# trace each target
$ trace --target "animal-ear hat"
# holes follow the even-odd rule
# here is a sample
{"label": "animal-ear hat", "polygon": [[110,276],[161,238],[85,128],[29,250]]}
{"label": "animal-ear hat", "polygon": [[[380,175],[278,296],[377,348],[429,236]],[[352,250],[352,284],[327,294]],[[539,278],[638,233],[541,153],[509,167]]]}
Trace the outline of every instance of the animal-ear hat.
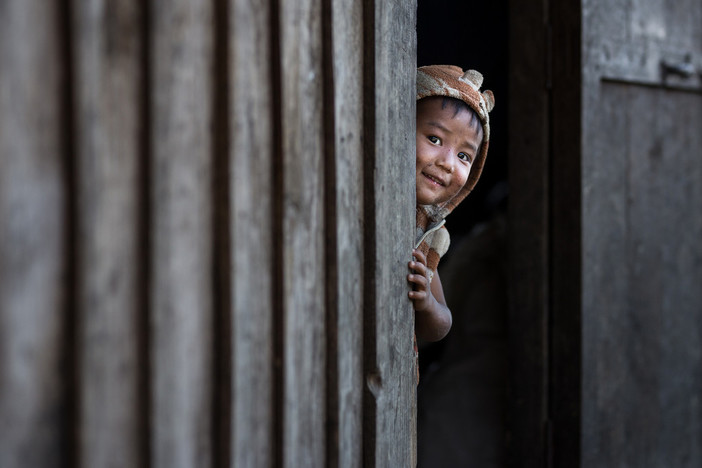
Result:
{"label": "animal-ear hat", "polygon": [[481,147],[472,165],[468,179],[461,192],[443,205],[440,210],[447,214],[467,196],[476,184],[482,171],[485,161],[489,144],[490,135],[489,112],[493,109],[495,101],[493,93],[489,90],[479,91],[483,81],[483,75],[475,70],[463,71],[460,67],[451,65],[432,65],[418,68],[417,73],[417,100],[433,96],[442,96],[458,99],[464,102],[476,112],[482,124],[483,136]]}

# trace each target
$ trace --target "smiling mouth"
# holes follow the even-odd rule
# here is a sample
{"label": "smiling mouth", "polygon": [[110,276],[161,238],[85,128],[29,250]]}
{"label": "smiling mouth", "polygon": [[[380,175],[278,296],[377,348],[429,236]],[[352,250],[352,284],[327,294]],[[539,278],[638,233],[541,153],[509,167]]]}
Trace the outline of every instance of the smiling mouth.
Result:
{"label": "smiling mouth", "polygon": [[438,186],[445,186],[445,183],[439,179],[436,178],[426,173],[423,173],[422,171],[422,175],[426,178],[432,183]]}

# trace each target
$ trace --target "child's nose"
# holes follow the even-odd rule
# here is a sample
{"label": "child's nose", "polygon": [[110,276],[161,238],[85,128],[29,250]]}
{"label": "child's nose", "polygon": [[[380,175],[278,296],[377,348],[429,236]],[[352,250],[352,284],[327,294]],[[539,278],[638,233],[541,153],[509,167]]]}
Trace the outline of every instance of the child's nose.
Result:
{"label": "child's nose", "polygon": [[437,165],[448,172],[453,172],[455,163],[455,159],[453,156],[452,150],[447,148],[447,149],[443,151],[437,160]]}

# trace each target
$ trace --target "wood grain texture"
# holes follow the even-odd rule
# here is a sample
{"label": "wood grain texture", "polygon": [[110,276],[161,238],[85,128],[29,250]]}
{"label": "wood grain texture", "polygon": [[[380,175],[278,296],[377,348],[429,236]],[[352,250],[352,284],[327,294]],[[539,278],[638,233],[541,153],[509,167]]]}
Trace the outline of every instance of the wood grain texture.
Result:
{"label": "wood grain texture", "polygon": [[[597,308],[599,320],[589,318],[588,331],[599,336],[589,346],[593,355],[586,363],[584,378],[595,401],[585,406],[587,418],[584,422],[586,438],[585,466],[600,466],[604,463],[625,463],[640,466],[655,466],[668,463],[677,466],[695,466],[700,460],[700,438],[699,423],[702,419],[698,398],[702,383],[700,370],[702,316],[700,312],[702,275],[701,217],[688,214],[702,212],[702,200],[699,185],[702,175],[698,154],[689,149],[702,145],[698,133],[683,123],[701,119],[699,98],[680,92],[631,88],[625,85],[605,85],[601,91],[602,100],[619,103],[602,123],[609,129],[605,142],[620,148],[622,157],[607,162],[610,169],[613,195],[607,196],[607,201],[618,199],[622,214],[617,223],[600,231],[599,235],[611,242],[612,246],[597,248],[597,244],[591,245],[602,266],[592,273],[588,283],[602,292],[600,298],[588,300],[588,305]],[[648,112],[652,108],[661,109],[660,113]],[[671,134],[679,135],[667,144]],[[612,159],[610,151],[601,157]]]}
{"label": "wood grain texture", "polygon": [[327,137],[326,158],[333,158],[333,164],[328,163],[335,174],[326,183],[332,193],[326,193],[334,207],[327,222],[327,236],[332,236],[334,249],[328,253],[329,271],[327,278],[330,294],[327,312],[331,318],[327,334],[330,343],[329,350],[329,409],[328,420],[334,421],[329,443],[327,467],[362,467],[363,323],[362,277],[363,273],[363,148],[362,144],[363,26],[361,3],[351,0],[329,0],[329,21],[331,48],[327,60],[331,62],[332,77],[325,77],[325,87],[333,87],[331,101],[324,103],[333,108],[325,110],[325,116],[333,111],[333,133]]}
{"label": "wood grain texture", "polygon": [[211,135],[212,33],[213,22],[211,4],[192,0],[181,0],[176,2],[154,1],[149,12],[151,72],[149,88],[151,103],[151,226],[151,333],[152,467],[208,467],[211,463],[212,439],[212,322],[211,173],[212,147]]}
{"label": "wood grain texture", "polygon": [[317,467],[324,465],[326,448],[325,413],[326,354],[324,277],[323,160],[321,2],[314,0],[281,0],[280,5],[280,28],[282,152],[279,163],[283,172],[282,227],[283,310],[283,378],[282,443],[283,465],[290,467],[302,466]]}
{"label": "wood grain texture", "polygon": [[233,467],[265,467],[274,465],[274,444],[275,416],[273,410],[274,381],[273,288],[273,196],[274,192],[273,167],[281,163],[279,154],[274,154],[271,50],[270,37],[271,13],[266,4],[256,6],[245,0],[236,0],[231,4],[230,55],[231,160],[232,252],[232,367],[232,425],[231,456]]}
{"label": "wood grain texture", "polygon": [[141,85],[142,79],[139,5],[136,1],[126,0],[117,2],[73,2],[73,21],[76,103],[75,107],[79,213],[79,302],[80,422],[80,459],[83,466],[97,467],[120,466],[138,466],[142,463],[140,450],[141,428],[139,412],[139,380],[138,329],[140,268],[137,256],[139,247],[139,194]]}
{"label": "wood grain texture", "polygon": [[699,466],[702,458],[702,413],[699,396],[702,392],[702,229],[702,165],[700,161],[702,108],[699,91],[671,90],[662,85],[659,73],[651,74],[640,64],[655,63],[684,48],[699,59],[702,7],[694,1],[685,6],[659,1],[636,1],[604,6],[596,2],[586,2],[585,39],[587,43],[585,69],[583,172],[583,232],[585,265],[583,283],[583,389],[588,398],[583,400],[583,466]]}
{"label": "wood grain texture", "polygon": [[63,171],[63,145],[60,85],[65,70],[60,60],[62,56],[58,5],[39,1],[3,1],[0,7],[0,164],[0,310],[0,465],[7,468],[61,466],[66,460],[65,392],[63,339],[66,286],[64,282],[67,267],[65,250],[66,216],[66,190]]}
{"label": "wood grain texture", "polygon": [[373,90],[373,101],[365,100],[371,119],[372,133],[368,136],[366,178],[366,197],[372,197],[371,213],[365,213],[366,223],[372,223],[371,231],[367,231],[366,246],[374,251],[365,257],[373,263],[364,265],[365,274],[370,275],[371,299],[365,325],[366,339],[366,378],[368,405],[366,428],[370,426],[365,441],[369,446],[365,456],[365,466],[414,466],[416,383],[412,337],[414,328],[413,310],[407,295],[409,288],[406,280],[407,264],[411,256],[415,218],[415,189],[414,185],[416,66],[416,5],[414,1],[386,2],[366,3],[366,8],[372,5],[372,10],[366,13],[365,18],[372,21],[374,48],[367,51],[366,66],[372,69],[372,84],[366,81],[366,92]]}

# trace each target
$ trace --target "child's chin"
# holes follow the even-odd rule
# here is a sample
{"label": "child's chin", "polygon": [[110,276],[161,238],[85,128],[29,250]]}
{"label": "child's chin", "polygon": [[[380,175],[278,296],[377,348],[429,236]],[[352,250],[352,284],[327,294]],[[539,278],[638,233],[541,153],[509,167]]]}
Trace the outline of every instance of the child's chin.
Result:
{"label": "child's chin", "polygon": [[440,198],[418,197],[417,200],[417,204],[420,205],[437,205],[445,202],[447,200],[444,200]]}

